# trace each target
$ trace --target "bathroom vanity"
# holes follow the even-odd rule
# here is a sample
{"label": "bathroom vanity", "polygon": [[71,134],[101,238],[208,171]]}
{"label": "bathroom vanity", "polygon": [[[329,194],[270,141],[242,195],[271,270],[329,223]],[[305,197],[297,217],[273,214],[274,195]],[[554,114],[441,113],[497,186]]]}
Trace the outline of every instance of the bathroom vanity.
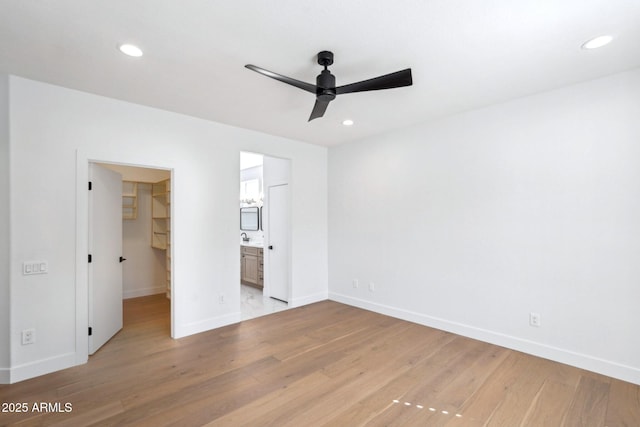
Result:
{"label": "bathroom vanity", "polygon": [[241,247],[241,283],[247,285],[263,290],[264,277],[263,269],[263,247],[256,245],[243,244]]}

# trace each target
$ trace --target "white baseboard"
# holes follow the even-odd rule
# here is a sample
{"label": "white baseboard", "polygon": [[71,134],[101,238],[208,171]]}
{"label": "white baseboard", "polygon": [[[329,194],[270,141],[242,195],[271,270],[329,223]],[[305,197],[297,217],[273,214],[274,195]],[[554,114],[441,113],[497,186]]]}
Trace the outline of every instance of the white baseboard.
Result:
{"label": "white baseboard", "polygon": [[289,306],[290,308],[303,306],[306,305],[326,300],[328,299],[328,292],[322,292],[297,298],[293,298],[290,302]]}
{"label": "white baseboard", "polygon": [[10,373],[9,383],[14,383],[64,369],[71,367],[76,366],[76,352],[72,353],[68,353],[46,359],[35,361],[11,368]]}
{"label": "white baseboard", "polygon": [[175,338],[182,338],[191,335],[203,332],[217,328],[240,322],[242,317],[240,312],[232,313],[182,325],[175,325]]}
{"label": "white baseboard", "polygon": [[123,299],[127,299],[159,294],[166,292],[166,286],[161,286],[157,287],[151,287],[143,288],[128,290],[123,292]]}
{"label": "white baseboard", "polygon": [[640,369],[610,361],[560,348],[555,347],[524,339],[451,321],[368,301],[337,293],[329,292],[329,299],[335,301],[404,320],[486,342],[576,367],[605,375],[625,381],[640,385]]}
{"label": "white baseboard", "polygon": [[[176,325],[175,338],[180,338],[207,331],[217,328],[240,322],[242,321],[242,317],[241,312],[237,312],[183,325]],[[289,308],[297,307],[310,304],[328,299],[328,293],[318,293],[315,294],[293,299],[289,303]]]}

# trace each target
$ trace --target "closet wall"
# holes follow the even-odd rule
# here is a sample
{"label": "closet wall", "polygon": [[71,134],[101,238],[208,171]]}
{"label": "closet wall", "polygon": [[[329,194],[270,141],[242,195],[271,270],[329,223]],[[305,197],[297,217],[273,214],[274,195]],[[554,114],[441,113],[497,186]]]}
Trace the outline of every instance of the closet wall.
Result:
{"label": "closet wall", "polygon": [[118,172],[123,176],[123,180],[137,182],[137,214],[135,219],[123,219],[123,257],[127,259],[123,264],[123,295],[125,299],[162,293],[166,291],[166,279],[167,271],[165,250],[151,248],[152,232],[152,199],[151,195],[152,183],[170,178],[170,171],[165,170],[107,164],[100,164]]}
{"label": "closet wall", "polygon": [[123,220],[123,256],[127,259],[123,264],[123,298],[130,298],[161,293],[165,293],[166,283],[166,270],[165,251],[157,249],[151,247],[151,183],[138,183],[138,214],[136,219]]}

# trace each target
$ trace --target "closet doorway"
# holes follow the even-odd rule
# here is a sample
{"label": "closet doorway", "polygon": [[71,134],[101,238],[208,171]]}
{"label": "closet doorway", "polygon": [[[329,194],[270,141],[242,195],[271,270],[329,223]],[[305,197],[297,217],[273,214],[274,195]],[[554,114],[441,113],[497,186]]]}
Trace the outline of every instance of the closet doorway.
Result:
{"label": "closet doorway", "polygon": [[[120,267],[121,284],[110,284],[115,288],[108,295],[121,295],[119,306],[113,304],[107,305],[100,301],[97,294],[92,291],[99,278],[92,274],[92,263],[89,264],[89,322],[90,332],[99,332],[91,322],[101,323],[99,317],[112,319],[122,315],[122,305],[127,301],[126,307],[140,306],[143,311],[147,303],[146,299],[162,296],[168,300],[166,313],[167,335],[171,335],[171,312],[170,303],[172,287],[171,212],[171,170],[157,169],[108,163],[92,162],[89,170],[106,172],[119,181],[111,192],[117,192],[116,196],[110,195],[110,204],[117,204],[114,211],[113,206],[109,206],[108,210],[118,216],[121,227],[121,241],[116,234],[110,238],[101,229],[101,220],[95,220],[95,212],[90,213],[89,231],[90,253],[102,250],[99,246],[105,244],[113,246],[114,241],[121,246]],[[105,196],[98,193],[99,188],[93,188],[90,195],[90,211],[95,211],[91,202]],[[105,341],[102,336],[97,344],[90,338],[89,354],[93,354]],[[104,243],[95,242],[93,236],[101,236]]]}

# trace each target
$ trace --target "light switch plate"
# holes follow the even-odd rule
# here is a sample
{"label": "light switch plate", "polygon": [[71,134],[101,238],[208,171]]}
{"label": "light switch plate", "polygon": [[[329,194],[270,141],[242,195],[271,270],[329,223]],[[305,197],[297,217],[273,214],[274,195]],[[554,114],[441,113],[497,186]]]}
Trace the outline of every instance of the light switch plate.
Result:
{"label": "light switch plate", "polygon": [[48,261],[24,261],[23,264],[23,275],[46,274],[48,273]]}

